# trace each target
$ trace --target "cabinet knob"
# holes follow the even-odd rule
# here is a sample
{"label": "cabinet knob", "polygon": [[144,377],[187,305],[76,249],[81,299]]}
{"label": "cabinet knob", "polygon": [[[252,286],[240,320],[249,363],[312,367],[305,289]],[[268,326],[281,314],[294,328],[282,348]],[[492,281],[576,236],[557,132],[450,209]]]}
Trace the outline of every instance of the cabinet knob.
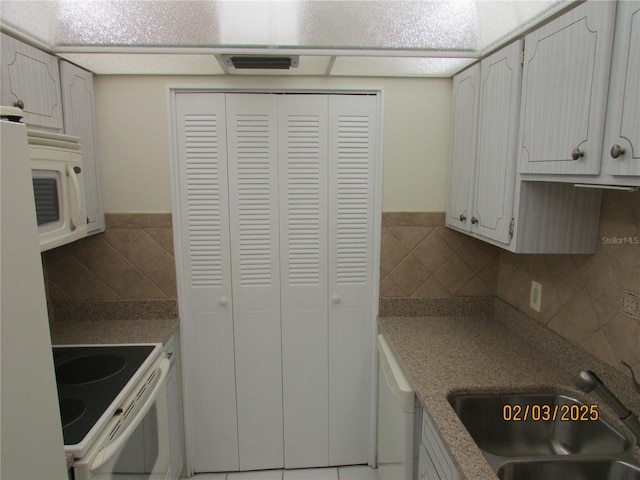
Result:
{"label": "cabinet knob", "polygon": [[577,160],[584,156],[584,151],[583,151],[579,148],[575,148],[572,152],[571,156],[573,160]]}
{"label": "cabinet knob", "polygon": [[228,305],[228,301],[226,297],[221,297],[219,300],[219,306],[224,307],[226,307]]}
{"label": "cabinet knob", "polygon": [[333,295],[332,299],[332,303],[335,304],[339,304],[341,299],[340,298],[338,295]]}
{"label": "cabinet knob", "polygon": [[459,220],[462,222],[466,221],[466,215],[465,217],[462,213],[461,215],[460,213]]}
{"label": "cabinet knob", "polygon": [[610,156],[615,159],[625,154],[625,149],[620,146],[621,145],[615,144],[611,147],[610,154]]}
{"label": "cabinet knob", "polygon": [[475,217],[472,217],[471,222],[471,223],[475,225],[476,224],[480,221]]}
{"label": "cabinet knob", "polygon": [[18,99],[18,100],[14,102],[13,106],[22,109],[24,109],[24,102],[20,99]]}

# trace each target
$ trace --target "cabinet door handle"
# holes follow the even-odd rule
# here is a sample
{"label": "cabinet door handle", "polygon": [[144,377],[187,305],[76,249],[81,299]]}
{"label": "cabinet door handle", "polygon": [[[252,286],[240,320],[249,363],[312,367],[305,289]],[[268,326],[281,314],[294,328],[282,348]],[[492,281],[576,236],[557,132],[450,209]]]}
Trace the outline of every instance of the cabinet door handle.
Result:
{"label": "cabinet door handle", "polygon": [[219,306],[224,307],[226,307],[228,305],[228,301],[226,297],[221,297],[219,300]]}
{"label": "cabinet door handle", "polygon": [[13,105],[15,105],[13,106],[21,109],[24,110],[24,105],[25,107],[23,100],[19,99],[15,101]]}
{"label": "cabinet door handle", "polygon": [[465,217],[462,213],[461,215],[460,213],[459,220],[462,222],[466,221],[466,215]]}
{"label": "cabinet door handle", "polygon": [[476,224],[480,221],[475,217],[472,217],[471,222],[471,223],[475,225]]}
{"label": "cabinet door handle", "polygon": [[341,299],[338,295],[333,295],[332,299],[332,303],[334,304],[338,304],[340,303]]}
{"label": "cabinet door handle", "polygon": [[584,151],[583,151],[579,148],[575,148],[572,152],[571,156],[573,160],[577,160],[584,156]]}
{"label": "cabinet door handle", "polygon": [[610,156],[615,159],[625,154],[625,149],[619,145],[618,144],[614,144],[611,148],[610,152]]}

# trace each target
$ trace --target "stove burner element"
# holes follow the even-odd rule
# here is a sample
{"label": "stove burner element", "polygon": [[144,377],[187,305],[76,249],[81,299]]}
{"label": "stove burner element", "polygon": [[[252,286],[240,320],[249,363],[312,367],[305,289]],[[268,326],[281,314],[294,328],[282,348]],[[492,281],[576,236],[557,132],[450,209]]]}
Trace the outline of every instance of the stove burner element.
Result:
{"label": "stove burner element", "polygon": [[56,374],[57,382],[62,385],[78,385],[103,380],[121,371],[126,366],[126,360],[122,356],[111,354],[102,354],[75,358],[62,363],[56,366]]}
{"label": "stove burner element", "polygon": [[80,418],[85,411],[85,407],[83,402],[77,399],[73,398],[64,398],[59,400],[60,409],[63,428],[73,423]]}
{"label": "stove burner element", "polygon": [[[81,449],[86,447],[78,447],[94,426],[109,420],[120,406],[114,402],[157,345],[139,344],[137,345],[113,345],[63,346],[53,347],[53,353],[61,415],[63,419],[63,434],[65,447],[76,447]],[[77,409],[66,400],[74,400],[82,403],[84,410],[74,419],[73,414]]]}

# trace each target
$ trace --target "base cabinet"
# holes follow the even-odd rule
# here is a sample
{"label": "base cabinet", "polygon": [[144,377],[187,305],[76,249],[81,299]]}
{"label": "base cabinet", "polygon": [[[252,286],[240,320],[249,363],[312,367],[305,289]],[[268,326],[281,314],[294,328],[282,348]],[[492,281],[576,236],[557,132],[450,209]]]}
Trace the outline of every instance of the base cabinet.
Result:
{"label": "base cabinet", "polygon": [[422,408],[422,417],[419,448],[418,453],[418,467],[417,480],[459,480],[461,476],[438,434],[426,409]]}

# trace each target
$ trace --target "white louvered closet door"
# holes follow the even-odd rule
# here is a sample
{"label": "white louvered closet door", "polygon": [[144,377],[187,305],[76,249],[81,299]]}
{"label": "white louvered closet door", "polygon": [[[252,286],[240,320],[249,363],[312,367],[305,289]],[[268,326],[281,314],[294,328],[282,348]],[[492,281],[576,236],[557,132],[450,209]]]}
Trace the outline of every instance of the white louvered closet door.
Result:
{"label": "white louvered closet door", "polygon": [[185,358],[185,372],[191,390],[187,397],[192,429],[193,467],[195,472],[234,470],[239,469],[236,405],[235,363],[234,356],[228,200],[225,94],[181,92],[176,97],[177,161],[179,220],[182,241],[181,256],[181,311],[186,311],[184,333],[189,353]]}
{"label": "white louvered closet door", "polygon": [[[233,307],[240,470],[282,468],[284,455],[283,434],[281,327],[280,316],[280,269],[279,242],[277,116],[277,96],[266,94],[226,94],[227,108],[230,228],[232,245]],[[214,406],[213,415],[218,413]]]}
{"label": "white louvered closet door", "polygon": [[327,121],[328,97],[324,95],[282,95],[278,97],[280,176],[280,247],[282,264],[281,277],[282,291],[281,295],[285,468],[293,468],[328,465],[328,331],[327,272],[328,268],[327,221],[328,184]]}
{"label": "white louvered closet door", "polygon": [[364,95],[336,96],[329,98],[329,336],[329,463],[333,465],[367,463],[371,434],[370,428],[372,367],[374,363],[373,342],[373,225],[377,124],[376,117],[377,97]]}

